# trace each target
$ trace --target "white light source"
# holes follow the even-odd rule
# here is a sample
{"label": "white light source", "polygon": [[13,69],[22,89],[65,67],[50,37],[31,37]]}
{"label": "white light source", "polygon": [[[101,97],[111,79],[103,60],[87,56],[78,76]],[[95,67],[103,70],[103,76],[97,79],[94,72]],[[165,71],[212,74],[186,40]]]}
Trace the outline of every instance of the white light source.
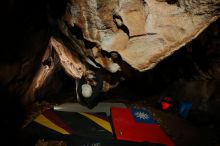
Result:
{"label": "white light source", "polygon": [[81,87],[82,91],[82,95],[86,98],[90,98],[92,94],[92,87],[88,84],[83,84]]}

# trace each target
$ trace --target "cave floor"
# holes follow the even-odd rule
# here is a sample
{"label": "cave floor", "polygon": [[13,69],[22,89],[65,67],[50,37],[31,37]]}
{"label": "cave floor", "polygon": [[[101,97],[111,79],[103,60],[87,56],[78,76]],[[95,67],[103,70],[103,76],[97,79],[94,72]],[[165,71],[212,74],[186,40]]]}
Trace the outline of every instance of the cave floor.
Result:
{"label": "cave floor", "polygon": [[210,123],[197,125],[197,123],[193,123],[192,121],[188,119],[184,119],[177,114],[178,113],[170,112],[165,112],[156,107],[152,105],[146,105],[146,108],[152,113],[155,118],[160,124],[162,128],[173,141],[176,145],[177,146],[208,146],[206,145],[218,146],[220,145],[218,136],[219,128],[214,124]]}
{"label": "cave floor", "polygon": [[[209,145],[216,146],[220,146],[220,141],[218,135],[218,134],[220,130],[217,124],[209,123],[198,124],[188,119],[184,119],[179,116],[176,112],[171,111],[167,112],[168,111],[163,111],[157,107],[154,101],[155,97],[152,101],[152,98],[147,99],[143,100],[133,101],[124,100],[119,98],[111,98],[111,100],[107,100],[107,102],[121,102],[125,103],[128,107],[143,107],[150,111],[153,116],[157,121],[160,125],[161,127],[172,140],[175,144],[177,146],[205,146]],[[48,102],[42,102],[40,103],[35,103],[32,107],[27,123],[28,123],[37,115],[46,109],[50,108],[57,104],[52,103]],[[37,144],[48,146],[49,146],[51,142],[46,142],[44,141]],[[54,144],[53,141],[51,144]],[[74,102],[76,101],[71,101]]]}

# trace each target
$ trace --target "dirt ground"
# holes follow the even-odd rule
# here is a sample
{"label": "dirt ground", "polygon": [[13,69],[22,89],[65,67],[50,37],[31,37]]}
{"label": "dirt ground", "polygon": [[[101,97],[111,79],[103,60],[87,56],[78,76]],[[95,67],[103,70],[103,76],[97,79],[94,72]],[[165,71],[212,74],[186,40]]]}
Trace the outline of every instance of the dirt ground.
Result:
{"label": "dirt ground", "polygon": [[[191,119],[190,118],[186,119],[180,117],[176,111],[162,111],[152,99],[150,99],[142,101],[131,102],[126,100],[122,100],[118,98],[117,98],[116,102],[123,102],[127,105],[131,107],[139,107],[147,109],[153,116],[160,125],[161,127],[165,132],[172,140],[175,144],[177,146],[209,146],[207,145],[214,146],[220,146],[220,143],[219,134],[220,129],[219,125],[213,122],[208,122],[200,124],[197,123]],[[34,105],[30,116],[29,117],[29,121],[27,121],[28,123],[35,117],[44,110],[53,106],[53,104],[45,102],[43,102]],[[64,142],[59,142],[51,141],[53,142],[44,141],[40,140],[39,142],[38,140],[38,146],[43,145],[48,146],[52,144],[59,144]],[[111,99],[110,102],[112,101]]]}
{"label": "dirt ground", "polygon": [[164,130],[169,136],[172,139],[176,146],[206,146],[210,145],[214,146],[218,146],[220,145],[219,136],[219,127],[213,123],[209,123],[201,125],[198,125],[189,119],[184,119],[180,117],[177,113],[169,112],[165,112],[151,105],[147,105],[146,108],[152,113],[155,118],[159,123]]}

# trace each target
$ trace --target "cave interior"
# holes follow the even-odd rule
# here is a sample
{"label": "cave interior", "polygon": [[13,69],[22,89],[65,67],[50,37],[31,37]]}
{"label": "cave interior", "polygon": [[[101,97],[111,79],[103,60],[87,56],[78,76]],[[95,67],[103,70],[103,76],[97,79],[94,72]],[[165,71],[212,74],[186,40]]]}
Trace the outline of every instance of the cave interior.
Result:
{"label": "cave interior", "polygon": [[[219,125],[220,117],[218,112],[220,109],[220,46],[220,19],[214,22],[196,38],[170,56],[164,59],[153,68],[143,72],[133,70],[131,75],[116,87],[106,92],[100,93],[98,102],[122,102],[129,105],[140,106],[144,106],[157,116],[156,118],[161,121],[161,125],[177,146],[196,145],[219,145],[220,141],[218,136],[220,129]],[[2,12],[3,15],[2,20],[3,26],[1,27],[2,31],[3,42],[0,57],[0,90],[2,118],[1,129],[3,129],[6,143],[18,141],[17,143],[27,140],[21,132],[21,127],[30,115],[52,105],[68,102],[76,102],[75,80],[68,75],[60,68],[56,69],[53,74],[36,94],[36,100],[32,104],[24,106],[21,102],[22,98],[22,91],[25,90],[39,66],[42,54],[47,45],[49,37],[53,30],[48,19],[48,12],[55,18],[60,18],[64,12],[66,1],[52,0],[43,1],[45,0],[31,1],[23,0],[18,2],[13,0],[10,0],[1,6],[7,9]],[[186,119],[179,116],[175,106],[184,101],[188,101],[192,103],[192,108]],[[165,96],[173,98],[173,108],[168,111],[161,111],[158,101]],[[79,38],[81,32],[75,29],[75,33],[79,33]],[[24,65],[26,70],[21,70]]]}

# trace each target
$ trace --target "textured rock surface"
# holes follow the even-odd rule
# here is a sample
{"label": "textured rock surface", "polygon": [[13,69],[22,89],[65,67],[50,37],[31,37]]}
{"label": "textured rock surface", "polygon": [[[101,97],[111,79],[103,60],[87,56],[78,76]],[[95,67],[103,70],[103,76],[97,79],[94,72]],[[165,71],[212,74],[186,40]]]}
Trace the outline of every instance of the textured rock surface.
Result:
{"label": "textured rock surface", "polygon": [[[180,0],[173,3],[175,4],[170,4],[170,2],[155,0],[111,0],[107,1],[97,0],[81,0],[83,1],[76,0],[72,0],[68,5],[68,9],[64,17],[65,22],[72,27],[77,26],[81,29],[85,39],[96,43],[96,47],[94,49],[104,50],[108,52],[116,51],[121,55],[122,59],[134,68],[140,71],[148,70],[153,67],[164,58],[170,55],[175,51],[183,46],[196,37],[211,23],[216,20],[219,16],[217,12],[219,6],[219,0],[213,1],[208,0],[204,1]],[[107,59],[99,59],[100,56],[95,60],[105,68],[110,68],[107,66],[113,64]]]}
{"label": "textured rock surface", "polygon": [[[103,86],[102,90],[106,91],[117,86],[120,81],[125,79],[137,71],[145,71],[152,68],[161,61],[192,40],[212,22],[216,20],[219,16],[219,0],[114,0],[92,0],[42,1],[36,2],[35,7],[27,0],[23,0],[23,8],[21,3],[10,0],[8,3],[9,10],[4,13],[7,24],[1,28],[12,32],[3,34],[7,41],[3,41],[7,46],[1,54],[0,75],[0,83],[11,91],[23,99],[24,95],[27,99],[36,99],[36,93],[39,89],[46,88],[48,82],[53,79],[55,75],[59,70],[63,70],[67,76],[75,80],[80,80],[85,77],[87,71],[100,72],[103,76]],[[213,69],[211,72],[218,76],[219,69]],[[55,89],[63,83],[62,82],[57,84]],[[14,21],[18,22],[14,27]],[[9,44],[5,42],[14,42]]]}

